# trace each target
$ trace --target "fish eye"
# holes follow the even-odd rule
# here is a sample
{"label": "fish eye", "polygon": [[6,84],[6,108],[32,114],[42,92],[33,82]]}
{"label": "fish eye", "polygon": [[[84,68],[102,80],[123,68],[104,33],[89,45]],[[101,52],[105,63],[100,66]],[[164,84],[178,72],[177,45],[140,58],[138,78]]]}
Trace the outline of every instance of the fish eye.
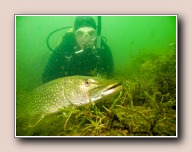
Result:
{"label": "fish eye", "polygon": [[91,83],[87,78],[85,81],[85,86],[88,87],[92,84]]}

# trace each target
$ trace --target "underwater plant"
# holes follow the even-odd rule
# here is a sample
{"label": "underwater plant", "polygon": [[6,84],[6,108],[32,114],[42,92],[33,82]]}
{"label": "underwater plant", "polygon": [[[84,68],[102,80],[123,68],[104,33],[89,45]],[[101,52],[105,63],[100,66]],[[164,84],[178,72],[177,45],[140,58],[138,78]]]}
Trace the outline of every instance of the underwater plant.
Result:
{"label": "underwater plant", "polygon": [[164,54],[159,55],[155,54],[143,53],[131,63],[135,68],[130,69],[128,74],[121,78],[123,81],[123,89],[120,93],[113,97],[109,98],[97,103],[84,105],[76,108],[70,108],[72,107],[65,108],[59,113],[49,116],[41,122],[35,127],[25,131],[24,135],[31,136],[176,136],[176,85],[176,51],[172,50]]}

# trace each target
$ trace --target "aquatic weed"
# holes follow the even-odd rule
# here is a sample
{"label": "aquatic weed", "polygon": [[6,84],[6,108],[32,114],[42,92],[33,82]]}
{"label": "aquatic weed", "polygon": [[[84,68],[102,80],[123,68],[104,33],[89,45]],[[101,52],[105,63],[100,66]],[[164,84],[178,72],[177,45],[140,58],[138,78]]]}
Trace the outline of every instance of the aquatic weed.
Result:
{"label": "aquatic weed", "polygon": [[60,136],[175,136],[176,134],[176,62],[176,51],[174,50],[165,54],[157,55],[141,53],[137,60],[133,61],[132,65],[138,67],[130,69],[126,76],[120,77],[123,82],[123,91],[119,94],[109,99],[93,104],[89,104],[79,107],[65,109],[60,113],[48,117],[32,130],[30,130],[25,134],[30,135],[44,135],[51,136],[55,135]]}

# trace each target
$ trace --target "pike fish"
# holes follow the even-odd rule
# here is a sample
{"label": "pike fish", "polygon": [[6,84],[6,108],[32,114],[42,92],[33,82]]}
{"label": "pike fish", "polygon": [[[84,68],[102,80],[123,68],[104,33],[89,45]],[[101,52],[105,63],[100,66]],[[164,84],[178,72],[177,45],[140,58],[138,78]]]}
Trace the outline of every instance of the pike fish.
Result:
{"label": "pike fish", "polygon": [[106,98],[111,96],[121,91],[122,87],[121,83],[111,80],[98,77],[76,76],[68,76],[70,77],[65,77],[54,80],[42,85],[31,92],[24,98],[16,100],[16,123],[18,127],[21,123],[22,119],[28,127],[33,127],[48,114],[57,113],[62,108],[72,106],[79,106],[93,102],[99,101]]}

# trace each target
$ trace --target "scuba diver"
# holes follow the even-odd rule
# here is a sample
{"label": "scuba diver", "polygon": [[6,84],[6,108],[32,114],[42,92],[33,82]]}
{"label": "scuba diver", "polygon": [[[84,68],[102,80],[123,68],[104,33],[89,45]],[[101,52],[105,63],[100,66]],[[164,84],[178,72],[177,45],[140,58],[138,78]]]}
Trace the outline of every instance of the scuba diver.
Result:
{"label": "scuba diver", "polygon": [[109,77],[113,76],[114,67],[112,55],[111,51],[109,47],[106,43],[106,39],[103,37],[101,37],[101,25],[99,25],[99,18],[97,27],[93,18],[89,16],[78,16],[75,20],[73,29],[65,33],[60,42],[58,46],[54,49],[52,54],[49,59],[42,76],[43,83],[62,77],[75,75],[79,75],[94,76],[98,74],[104,76]]}

